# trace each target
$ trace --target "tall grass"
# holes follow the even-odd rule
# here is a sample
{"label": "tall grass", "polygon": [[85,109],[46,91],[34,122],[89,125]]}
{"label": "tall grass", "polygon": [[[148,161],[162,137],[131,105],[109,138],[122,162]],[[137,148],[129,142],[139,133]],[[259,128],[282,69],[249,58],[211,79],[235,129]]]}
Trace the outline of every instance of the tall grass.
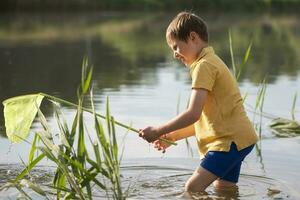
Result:
{"label": "tall grass", "polygon": [[252,40],[249,44],[244,55],[242,63],[238,69],[235,62],[235,58],[233,48],[233,43],[231,30],[230,28],[228,32],[229,38],[229,47],[231,59],[233,72],[234,76],[236,79],[238,81],[245,66],[248,61],[250,53],[251,53],[252,45]]}
{"label": "tall grass", "polygon": [[265,77],[261,84],[261,87],[258,92],[257,96],[254,110],[253,123],[255,123],[255,119],[257,112],[258,108],[259,110],[259,118],[260,116],[259,122],[256,126],[257,131],[258,129],[259,135],[259,139],[263,138],[262,137],[262,116],[264,104],[265,96],[266,95],[267,83],[266,79]]}
{"label": "tall grass", "polygon": [[[251,110],[253,114],[253,120],[252,122],[259,134],[259,140],[255,145],[256,153],[259,159],[263,169],[264,167],[261,148],[262,130],[262,120],[263,108],[266,91],[267,86],[266,81],[266,77],[262,82],[261,87],[258,92],[254,109],[252,110]],[[252,40],[249,44],[244,54],[243,60],[242,63],[238,69],[235,62],[235,58],[233,48],[233,43],[231,30],[229,29],[228,33],[229,37],[229,47],[231,58],[233,73],[233,74],[237,81],[239,81],[241,75],[247,62],[248,62],[249,56],[251,52],[252,46]],[[257,114],[257,110],[259,110],[260,116],[260,120],[258,126],[256,125],[255,118]],[[244,105],[247,97],[248,97],[248,93],[246,93],[243,97],[243,103]]]}
{"label": "tall grass", "polygon": [[[266,95],[267,83],[266,78],[264,78],[264,79],[262,82],[258,92],[255,105],[253,119],[253,124],[255,124],[255,129],[258,131],[259,135],[259,140],[255,145],[257,155],[260,160],[260,162],[263,169],[264,167],[262,153],[262,142],[261,144],[262,138],[262,123],[263,111],[265,96]],[[259,123],[256,123],[255,118],[257,114],[257,110],[259,110]]]}
{"label": "tall grass", "polygon": [[[194,157],[194,153],[192,147],[188,138],[183,139],[185,140],[186,147],[188,152],[188,156],[189,155],[192,157]],[[180,95],[179,93],[177,101],[176,114],[177,116],[180,112]],[[188,108],[189,104],[189,98],[187,102],[186,108]]]}
{"label": "tall grass", "polygon": [[[106,100],[106,115],[104,116],[96,113],[93,98],[92,90],[89,90],[91,81],[93,67],[89,65],[87,58],[83,58],[81,84],[77,91],[78,101],[77,105],[56,97],[41,93],[37,95],[26,95],[19,98],[13,98],[5,102],[5,119],[6,127],[10,127],[10,133],[12,141],[17,138],[25,141],[26,136],[34,117],[33,112],[38,114],[38,118],[42,128],[35,133],[28,158],[28,165],[19,173],[15,179],[2,186],[0,190],[15,187],[27,199],[31,199],[30,195],[23,188],[28,188],[47,199],[49,198],[49,189],[54,193],[57,199],[93,199],[93,194],[96,189],[100,190],[105,194],[106,198],[119,199],[125,199],[128,190],[123,191],[121,181],[120,167],[121,159],[117,142],[115,124],[119,125],[132,131],[139,132],[135,129],[114,120],[110,113],[109,104],[109,99]],[[27,175],[44,159],[51,160],[56,168],[52,184],[45,186],[42,188],[32,181],[27,179]],[[43,96],[54,104],[54,112],[59,132],[57,135],[52,132],[45,117],[39,107]],[[65,120],[61,109],[58,103],[68,104],[76,107],[77,110],[70,128]],[[83,113],[85,110],[93,114],[94,126],[93,131],[96,138],[95,140],[86,128]],[[89,91],[92,108],[88,109],[83,107],[83,103],[87,97]],[[22,119],[20,120],[15,120],[15,110],[16,106],[22,113],[18,113]],[[106,123],[106,133],[100,119],[104,119]],[[93,147],[92,153],[88,150],[88,143]],[[177,145],[175,143],[165,140],[163,141]],[[29,108],[36,107],[36,112]],[[38,104],[37,99],[40,99]]]}
{"label": "tall grass", "polygon": [[[258,132],[259,140],[256,144],[257,155],[260,159],[260,163],[261,163],[263,168],[262,147],[261,143],[262,137],[262,126],[263,121],[262,120],[264,116],[266,118],[272,121],[269,125],[270,129],[276,136],[285,137],[291,137],[296,136],[300,134],[300,123],[295,120],[295,111],[297,96],[297,92],[294,96],[291,112],[292,120],[288,119],[284,119],[264,112],[264,104],[266,95],[267,85],[267,80],[265,77],[260,86],[257,95],[256,99],[255,106],[249,106],[251,110],[247,110],[253,113],[253,118],[252,123],[254,124],[255,128]],[[238,67],[236,66],[233,48],[233,42],[232,37],[231,30],[229,30],[229,44],[233,73],[237,81],[238,81],[241,75],[248,60],[252,47],[252,40],[249,44],[244,56],[242,64]],[[243,98],[243,102],[244,104],[246,99],[248,95],[247,92]],[[257,124],[256,120],[256,116],[259,115],[259,120]]]}
{"label": "tall grass", "polygon": [[[43,128],[35,133],[31,148],[29,152],[28,165],[15,179],[4,185],[1,189],[12,187],[17,188],[26,198],[30,199],[30,197],[22,188],[27,187],[48,199],[47,193],[30,180],[26,179],[26,175],[39,163],[46,158],[53,162],[56,167],[55,173],[52,184],[49,187],[55,190],[56,199],[93,199],[93,188],[99,188],[105,192],[108,198],[119,199],[126,199],[125,193],[122,189],[120,178],[120,161],[115,129],[115,122],[109,111],[109,101],[107,98],[106,113],[106,124],[108,133],[105,133],[102,125],[96,114],[93,102],[92,92],[90,99],[92,105],[92,109],[94,121],[94,130],[97,136],[97,140],[93,141],[85,128],[82,105],[90,86],[92,74],[92,67],[89,66],[87,59],[84,59],[82,69],[82,77],[81,86],[78,90],[78,101],[77,110],[71,127],[68,126],[62,115],[60,107],[55,103],[54,109],[57,123],[59,128],[58,141],[53,138],[55,134],[52,133],[45,117],[40,109],[38,109],[38,118]],[[92,155],[87,150],[87,135],[94,151]]]}
{"label": "tall grass", "polygon": [[[281,137],[291,137],[296,136],[300,134],[300,123],[295,120],[295,110],[297,98],[297,93],[295,93],[293,100],[291,111],[291,119],[286,119],[269,114],[264,112],[263,110],[266,93],[267,86],[266,77],[262,82],[257,95],[256,101],[254,107],[250,106],[251,110],[248,110],[253,113],[253,124],[255,124],[255,127],[259,134],[260,141],[262,137],[262,119],[263,117],[267,118],[271,120],[269,126],[274,134]],[[249,58],[251,52],[252,46],[252,41],[250,42],[244,55],[243,60],[239,68],[236,65],[233,47],[232,33],[230,28],[228,32],[229,38],[229,47],[231,58],[233,74],[237,81],[238,81],[240,77]],[[260,118],[258,123],[256,125],[255,119],[258,113]],[[246,99],[248,95],[247,92],[243,98],[243,102],[244,104]]]}

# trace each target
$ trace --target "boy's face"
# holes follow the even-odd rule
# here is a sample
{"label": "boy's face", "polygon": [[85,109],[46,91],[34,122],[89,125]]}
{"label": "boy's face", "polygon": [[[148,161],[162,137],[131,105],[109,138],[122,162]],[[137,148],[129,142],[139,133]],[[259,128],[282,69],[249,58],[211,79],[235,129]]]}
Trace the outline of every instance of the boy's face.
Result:
{"label": "boy's face", "polygon": [[201,50],[196,40],[198,38],[194,38],[192,35],[188,38],[187,42],[174,38],[170,36],[167,37],[167,42],[170,48],[172,49],[174,57],[175,58],[181,61],[184,65],[188,66],[192,64],[197,58]]}

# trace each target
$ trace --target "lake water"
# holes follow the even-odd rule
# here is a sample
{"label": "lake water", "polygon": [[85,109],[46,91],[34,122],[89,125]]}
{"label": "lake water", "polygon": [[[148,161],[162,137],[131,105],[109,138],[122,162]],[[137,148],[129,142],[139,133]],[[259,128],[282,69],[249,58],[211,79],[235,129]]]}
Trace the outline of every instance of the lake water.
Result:
{"label": "lake water", "polygon": [[[42,14],[14,13],[0,15],[0,100],[23,94],[42,92],[76,102],[76,88],[80,82],[82,58],[86,54],[94,65],[93,84],[96,110],[100,113],[104,113],[106,96],[109,96],[111,111],[116,120],[137,128],[142,128],[148,125],[158,125],[174,117],[178,111],[183,111],[186,106],[190,92],[190,77],[187,69],[179,63],[173,60],[172,55],[166,44],[164,34],[166,26],[174,14],[150,13],[139,14],[135,13],[68,13]],[[256,126],[261,124],[261,133],[262,139],[245,161],[242,171],[238,192],[229,196],[233,199],[299,199],[300,159],[300,137],[286,138],[277,138],[268,126],[272,119],[263,117],[261,123],[258,115],[254,118],[253,109],[262,80],[266,77],[268,82],[263,110],[273,117],[291,118],[291,113],[294,93],[300,94],[300,26],[299,15],[250,14],[246,15],[217,13],[205,13],[201,15],[209,25],[211,44],[217,53],[228,65],[232,67],[229,48],[228,32],[231,28],[236,65],[240,66],[249,43],[253,42],[251,54],[239,82],[240,88],[243,95],[247,94],[246,107],[250,118]],[[118,127],[119,143],[124,146],[122,169],[124,184],[131,182],[134,186],[130,194],[131,199],[173,199],[180,196],[185,182],[199,164],[199,160],[194,139],[189,139],[192,152],[186,146],[185,140],[178,142],[178,146],[169,148],[165,154],[157,153],[151,146],[139,138],[136,133],[128,133],[123,144],[122,140],[127,131]],[[16,172],[21,169],[21,158],[27,160],[29,145],[24,143],[12,145],[5,136],[3,114],[1,114],[0,155],[0,185],[15,176]],[[43,109],[52,128],[57,130],[51,106],[45,105]],[[67,121],[72,121],[75,111],[71,107],[62,107]],[[208,187],[208,196],[212,199],[224,199],[224,195]],[[42,166],[34,172],[38,178],[52,170],[48,167]],[[18,197],[15,191],[0,193],[0,197],[5,199]],[[300,119],[299,101],[297,100],[295,118]],[[91,116],[87,115],[87,126],[92,126]]]}

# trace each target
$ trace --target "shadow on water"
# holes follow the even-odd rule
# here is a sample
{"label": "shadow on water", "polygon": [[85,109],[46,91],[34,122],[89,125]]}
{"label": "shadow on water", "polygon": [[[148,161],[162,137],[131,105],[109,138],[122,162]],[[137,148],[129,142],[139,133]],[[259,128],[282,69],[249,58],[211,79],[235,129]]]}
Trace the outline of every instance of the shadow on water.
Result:
{"label": "shadow on water", "polygon": [[[121,167],[123,179],[122,182],[124,188],[130,187],[128,199],[191,199],[191,197],[186,197],[182,196],[185,181],[192,175],[192,171],[189,169],[173,167],[159,166],[154,165],[152,166],[149,165],[129,166],[130,165]],[[269,200],[278,199],[288,199],[295,200],[300,197],[298,192],[296,192],[277,180],[266,177],[247,174],[241,174],[237,188],[229,190],[217,190],[210,186],[207,190],[205,194],[192,194],[192,199],[209,199],[214,200],[229,199],[233,200],[242,199],[265,199]],[[53,171],[49,170],[49,166],[41,166],[32,171],[29,178],[40,185],[44,188],[51,179],[53,175]],[[0,165],[0,175],[2,178],[0,186],[17,175],[17,173],[23,168],[18,165]],[[0,197],[12,198],[16,197],[17,193],[13,193],[12,189],[6,192],[2,192]],[[93,194],[97,200],[105,197],[105,192],[94,190]],[[43,199],[35,195],[33,199]],[[49,189],[45,191],[50,192]]]}

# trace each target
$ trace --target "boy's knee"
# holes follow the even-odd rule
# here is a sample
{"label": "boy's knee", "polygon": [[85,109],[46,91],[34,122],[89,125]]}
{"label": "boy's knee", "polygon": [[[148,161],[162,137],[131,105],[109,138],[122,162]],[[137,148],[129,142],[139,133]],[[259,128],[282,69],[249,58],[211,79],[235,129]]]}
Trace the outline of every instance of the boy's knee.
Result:
{"label": "boy's knee", "polygon": [[197,184],[192,181],[187,181],[185,184],[185,191],[188,192],[194,193],[203,192],[205,191],[205,188],[202,188],[201,185]]}

